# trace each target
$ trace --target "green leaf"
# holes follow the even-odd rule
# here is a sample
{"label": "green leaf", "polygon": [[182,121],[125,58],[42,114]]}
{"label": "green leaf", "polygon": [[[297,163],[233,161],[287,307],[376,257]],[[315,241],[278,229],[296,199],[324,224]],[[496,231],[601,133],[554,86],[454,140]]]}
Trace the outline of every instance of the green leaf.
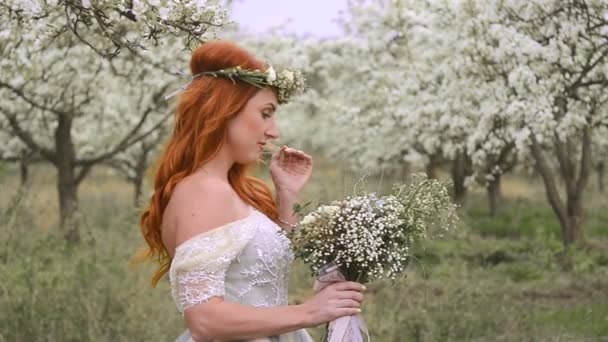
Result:
{"label": "green leaf", "polygon": [[294,212],[300,214],[303,209],[307,206],[311,204],[311,201],[309,201],[303,205],[299,204],[300,203],[295,203],[292,208]]}

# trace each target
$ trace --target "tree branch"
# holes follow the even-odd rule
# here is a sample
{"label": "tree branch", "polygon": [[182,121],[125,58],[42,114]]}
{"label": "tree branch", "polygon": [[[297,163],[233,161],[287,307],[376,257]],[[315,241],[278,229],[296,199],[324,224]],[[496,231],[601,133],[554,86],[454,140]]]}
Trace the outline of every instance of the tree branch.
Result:
{"label": "tree branch", "polygon": [[[562,230],[567,226],[568,216],[563,202],[559,194],[557,184],[555,178],[540,146],[533,134],[531,137],[531,148],[533,156],[536,162],[537,167],[544,181],[547,197],[550,203],[557,215],[561,223]],[[566,232],[562,232],[564,237]]]}
{"label": "tree branch", "polygon": [[63,115],[64,113],[53,108],[44,106],[35,101],[29,97],[24,93],[22,89],[18,89],[7,83],[0,80],[0,88],[4,88],[8,89],[29,104],[35,108],[42,110],[51,112],[57,115]]}
{"label": "tree branch", "polygon": [[[98,156],[76,160],[76,165],[88,165],[97,163],[107,158],[109,158],[128,147],[141,140],[162,126],[167,119],[173,114],[169,112],[163,116],[160,120],[147,131],[133,138],[138,132],[146,120],[149,115],[155,108],[151,105],[144,112],[138,123],[130,130],[116,146],[109,151]],[[168,86],[167,84],[157,92],[153,97],[158,100],[154,102],[154,105],[163,98],[160,95],[164,93]]]}
{"label": "tree branch", "polygon": [[56,163],[56,153],[52,150],[44,147],[35,141],[31,134],[25,130],[20,126],[15,114],[14,113],[10,113],[7,109],[0,107],[0,111],[7,119],[11,128],[11,131],[30,149],[39,153],[45,158],[52,163]]}

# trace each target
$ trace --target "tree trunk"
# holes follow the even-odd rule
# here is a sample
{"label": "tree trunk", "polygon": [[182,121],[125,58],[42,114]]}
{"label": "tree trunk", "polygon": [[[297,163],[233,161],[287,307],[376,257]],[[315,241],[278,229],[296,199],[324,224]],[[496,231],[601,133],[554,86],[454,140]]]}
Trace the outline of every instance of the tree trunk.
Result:
{"label": "tree trunk", "polygon": [[427,176],[428,179],[437,179],[437,171],[439,164],[437,158],[433,156],[429,156],[429,161],[426,165],[425,169]]}
{"label": "tree trunk", "polygon": [[490,181],[487,186],[487,191],[490,209],[491,216],[495,216],[497,214],[501,201],[502,203],[501,180],[501,175],[494,175],[494,180]]}
{"label": "tree trunk", "polygon": [[426,170],[427,178],[430,179],[437,179],[437,166],[433,163],[431,162],[426,165]]}
{"label": "tree trunk", "polygon": [[452,163],[451,171],[451,175],[453,182],[454,189],[453,190],[453,199],[455,203],[459,204],[463,204],[464,202],[467,190],[465,184],[465,179],[468,174],[467,159],[466,155],[462,152],[458,152],[455,159]]}
{"label": "tree trunk", "polygon": [[567,205],[568,219],[565,226],[565,236],[564,243],[568,245],[574,242],[578,241],[582,241],[584,238],[582,226],[583,210],[582,199],[579,195],[575,194],[569,194],[568,196]]}
{"label": "tree trunk", "polygon": [[59,171],[57,187],[58,188],[60,207],[60,225],[65,237],[68,242],[78,243],[80,240],[79,225],[77,218],[78,203],[77,192],[77,186],[75,182],[72,178],[68,170]]}
{"label": "tree trunk", "polygon": [[545,184],[546,196],[560,223],[563,244],[566,249],[573,243],[583,239],[582,223],[583,215],[582,197],[588,180],[591,168],[591,141],[589,129],[585,127],[581,144],[582,151],[580,160],[576,160],[578,153],[574,153],[574,141],[568,140],[564,143],[558,139],[554,140],[555,151],[559,164],[561,177],[566,188],[566,204],[562,200],[558,191],[558,184],[554,171],[550,166],[539,143],[532,136],[532,154],[536,162],[537,168]]}
{"label": "tree trunk", "polygon": [[64,233],[65,239],[70,242],[76,243],[80,242],[79,223],[77,219],[78,202],[77,193],[78,181],[75,172],[75,152],[71,136],[71,132],[72,118],[66,114],[59,117],[58,126],[55,132],[55,146],[57,153],[57,157],[55,164],[57,171],[57,188],[59,196],[60,212],[60,226]]}
{"label": "tree trunk", "polygon": [[143,183],[143,179],[144,179],[143,175],[139,175],[133,179],[132,182],[134,186],[134,195],[133,202],[135,207],[138,207],[139,205],[140,200],[142,192]]}
{"label": "tree trunk", "polygon": [[142,192],[145,175],[148,165],[148,160],[149,155],[153,148],[153,146],[148,145],[142,141],[141,148],[141,153],[138,158],[135,170],[135,176],[132,180],[134,187],[134,203],[135,207],[138,207]]}
{"label": "tree trunk", "polygon": [[597,170],[598,187],[600,192],[603,193],[605,192],[604,173],[605,171],[605,162],[602,161],[597,166],[596,172]]}
{"label": "tree trunk", "polygon": [[20,187],[24,188],[27,184],[29,179],[29,163],[27,159],[22,157],[19,161],[20,175]]}

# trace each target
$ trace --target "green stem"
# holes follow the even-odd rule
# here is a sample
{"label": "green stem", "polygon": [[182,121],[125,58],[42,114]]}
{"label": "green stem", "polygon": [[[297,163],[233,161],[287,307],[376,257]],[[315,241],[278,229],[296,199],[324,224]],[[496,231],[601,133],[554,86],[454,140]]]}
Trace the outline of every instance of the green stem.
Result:
{"label": "green stem", "polygon": [[405,210],[409,209],[409,207],[412,201],[410,200],[419,192],[421,188],[429,182],[427,179],[420,184],[418,186],[412,194],[406,200]]}

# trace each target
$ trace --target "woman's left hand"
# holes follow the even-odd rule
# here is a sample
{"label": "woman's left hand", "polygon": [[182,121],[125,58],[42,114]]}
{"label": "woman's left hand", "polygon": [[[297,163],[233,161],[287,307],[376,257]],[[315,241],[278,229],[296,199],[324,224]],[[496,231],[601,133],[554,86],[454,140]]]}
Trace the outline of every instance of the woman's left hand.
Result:
{"label": "woman's left hand", "polygon": [[288,147],[284,144],[278,151],[273,154],[270,163],[270,170],[271,176],[278,194],[286,194],[292,196],[297,196],[309,179],[312,173],[313,164],[312,157],[302,151]]}

